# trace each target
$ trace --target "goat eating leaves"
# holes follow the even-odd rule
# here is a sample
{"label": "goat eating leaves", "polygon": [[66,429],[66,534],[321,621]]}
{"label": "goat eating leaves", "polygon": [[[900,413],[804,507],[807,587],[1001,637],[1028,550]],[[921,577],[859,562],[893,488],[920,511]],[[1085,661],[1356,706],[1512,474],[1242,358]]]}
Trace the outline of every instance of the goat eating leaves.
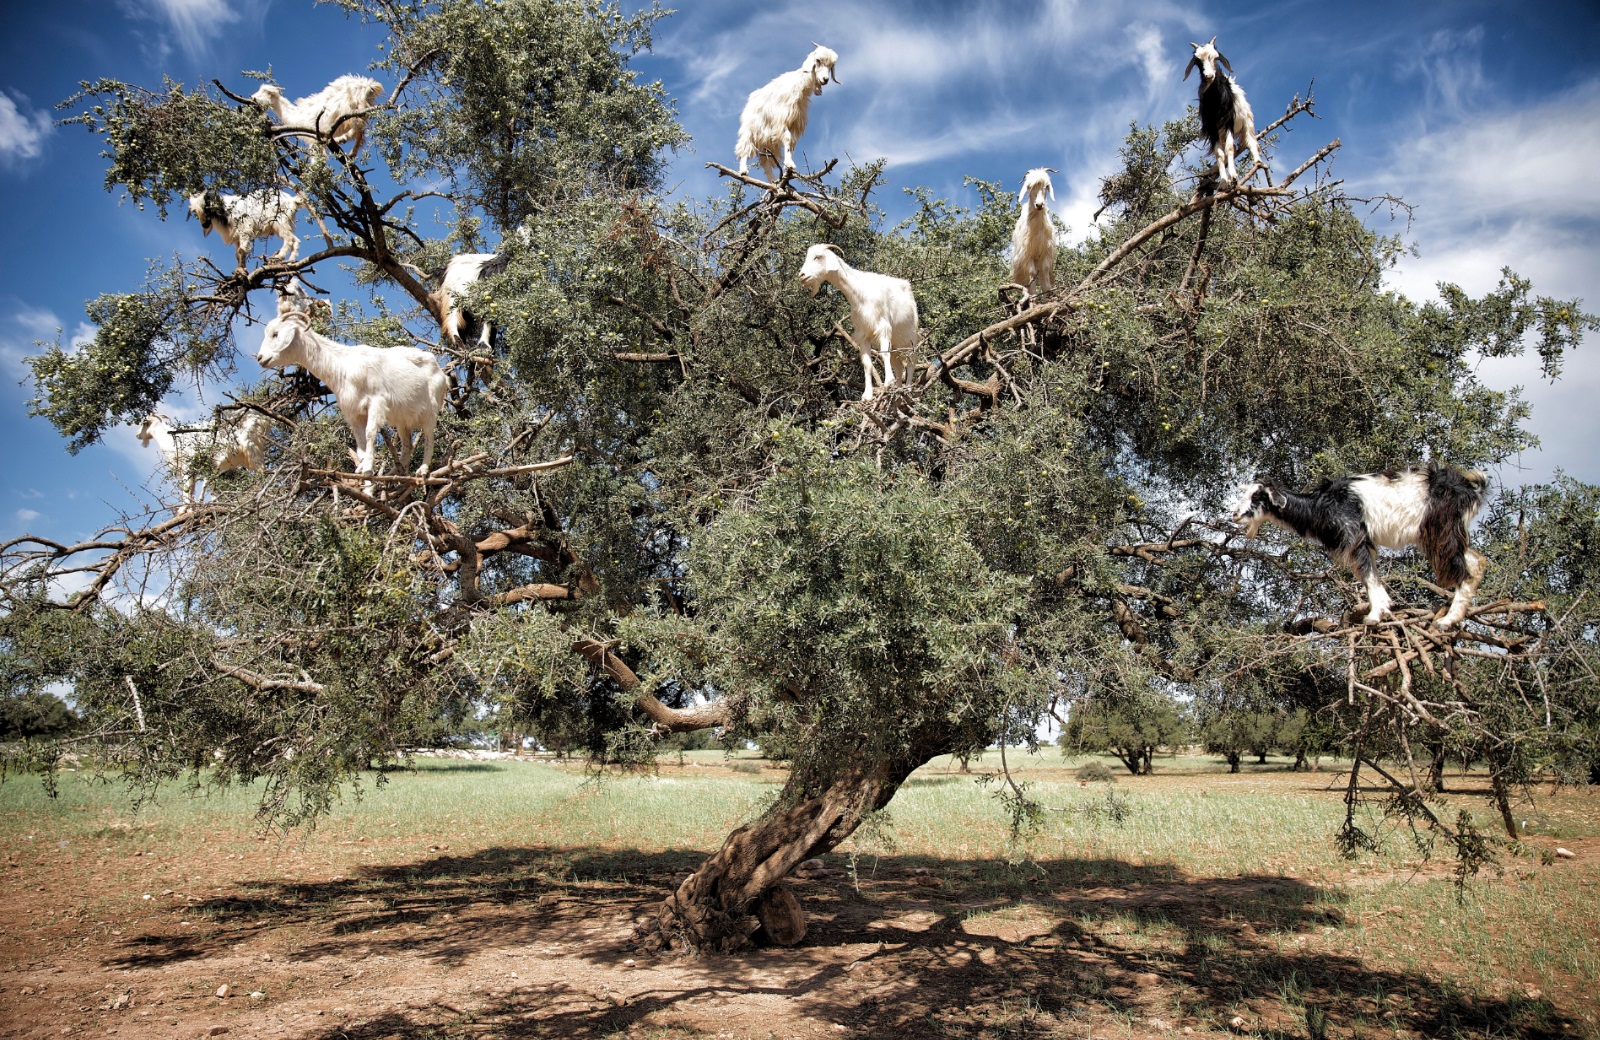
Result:
{"label": "goat eating leaves", "polygon": [[1336,562],[1352,570],[1366,585],[1370,604],[1364,623],[1377,624],[1392,605],[1390,598],[1376,572],[1377,548],[1421,547],[1441,585],[1455,589],[1451,607],[1437,622],[1439,629],[1449,629],[1462,621],[1488,565],[1486,558],[1468,545],[1468,526],[1486,499],[1487,479],[1482,473],[1432,464],[1427,467],[1326,479],[1308,495],[1284,491],[1260,479],[1245,488],[1234,521],[1243,526],[1246,538],[1254,538],[1263,522],[1270,520],[1300,535],[1318,540]]}

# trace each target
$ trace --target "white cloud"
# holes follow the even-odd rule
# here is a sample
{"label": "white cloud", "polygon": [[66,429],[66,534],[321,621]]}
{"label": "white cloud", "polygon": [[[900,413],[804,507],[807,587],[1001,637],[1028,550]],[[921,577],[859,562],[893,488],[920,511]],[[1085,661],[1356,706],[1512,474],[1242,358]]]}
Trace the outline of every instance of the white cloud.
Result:
{"label": "white cloud", "polygon": [[16,510],[14,515],[19,522],[25,524],[29,523],[40,518],[42,514],[32,509],[25,508]]}
{"label": "white cloud", "polygon": [[[1600,124],[1600,80],[1591,80],[1526,108],[1466,111],[1422,134],[1405,138],[1375,176],[1417,208],[1406,238],[1417,244],[1418,255],[1404,258],[1387,281],[1416,301],[1434,299],[1438,282],[1453,283],[1475,296],[1494,290],[1505,266],[1532,280],[1536,294],[1583,300],[1588,311],[1600,310],[1600,198],[1589,179],[1600,166],[1600,142],[1588,129]],[[1537,356],[1490,360],[1479,366],[1479,376],[1492,387],[1520,387],[1534,410],[1529,426],[1542,445],[1511,463],[1502,478],[1508,484],[1546,480],[1557,467],[1585,481],[1600,481],[1593,445],[1600,441],[1600,415],[1592,405],[1600,390],[1600,361],[1593,338],[1567,357],[1562,379],[1552,385],[1540,376]]]}
{"label": "white cloud", "polygon": [[26,99],[19,101],[6,93],[0,92],[0,165],[12,167],[42,155],[44,139],[55,129],[50,115],[44,111],[26,112]]}

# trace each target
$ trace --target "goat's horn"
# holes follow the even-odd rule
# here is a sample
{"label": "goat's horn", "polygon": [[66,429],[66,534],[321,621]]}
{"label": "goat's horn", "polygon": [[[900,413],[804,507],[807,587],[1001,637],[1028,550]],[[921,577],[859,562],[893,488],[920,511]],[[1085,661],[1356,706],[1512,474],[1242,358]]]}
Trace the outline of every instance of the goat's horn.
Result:
{"label": "goat's horn", "polygon": [[1215,33],[1209,42],[1207,46],[1214,46],[1217,38]]}
{"label": "goat's horn", "polygon": [[842,250],[836,245],[829,243],[817,243],[818,246],[831,250],[838,254],[842,257]]}
{"label": "goat's horn", "polygon": [[1044,168],[1046,172],[1051,173],[1055,173],[1060,172],[1054,168]]}

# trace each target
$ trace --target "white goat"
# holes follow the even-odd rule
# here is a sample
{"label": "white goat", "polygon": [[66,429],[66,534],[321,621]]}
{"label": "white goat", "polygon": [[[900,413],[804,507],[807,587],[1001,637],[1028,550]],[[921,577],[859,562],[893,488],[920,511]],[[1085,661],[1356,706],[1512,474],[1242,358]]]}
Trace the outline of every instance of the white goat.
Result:
{"label": "white goat", "polygon": [[443,332],[450,341],[458,344],[462,343],[462,334],[469,321],[476,319],[480,327],[478,341],[485,349],[489,348],[492,329],[489,321],[457,305],[457,301],[481,278],[497,274],[504,270],[508,257],[502,253],[486,254],[458,254],[449,261],[443,274],[440,287],[432,294],[439,307]]}
{"label": "white goat", "polygon": [[179,489],[184,506],[193,505],[196,485],[204,467],[200,460],[209,454],[210,472],[216,474],[244,469],[253,471],[261,469],[271,426],[270,420],[257,412],[248,412],[240,421],[209,430],[174,430],[166,416],[154,413],[144,419],[136,435],[145,448],[154,440],[164,459],[168,470]]}
{"label": "white goat", "polygon": [[209,191],[189,196],[189,215],[199,220],[205,235],[215,229],[224,242],[236,246],[238,266],[244,267],[256,238],[278,236],[283,242],[273,259],[281,261],[296,259],[300,242],[294,231],[297,213],[304,203],[294,194],[268,189],[240,196]]}
{"label": "white goat", "polygon": [[382,83],[368,77],[344,74],[315,94],[291,103],[284,99],[282,87],[266,83],[251,96],[251,101],[261,108],[275,113],[283,127],[307,131],[320,142],[331,140],[337,143],[353,140],[352,152],[359,151],[363,144],[368,111],[383,93]]}
{"label": "white goat", "polygon": [[769,181],[776,181],[775,171],[780,158],[784,172],[794,171],[793,147],[806,130],[810,96],[821,94],[824,84],[836,82],[835,67],[838,57],[832,49],[818,45],[807,57],[799,69],[783,73],[750,94],[742,112],[735,151],[740,161],[739,172],[744,175],[752,158],[758,161]]}
{"label": "white goat", "polygon": [[[1244,92],[1233,78],[1231,63],[1216,49],[1214,36],[1206,45],[1191,43],[1194,53],[1184,73],[1184,80],[1196,66],[1201,72],[1198,100],[1202,132],[1212,151],[1217,167],[1219,179],[1226,184],[1236,184],[1235,149],[1241,141],[1248,149],[1256,166],[1263,166],[1254,127],[1253,114]],[[1223,74],[1216,68],[1219,61],[1228,70]]]}
{"label": "white goat", "polygon": [[1439,629],[1449,629],[1462,620],[1486,571],[1487,559],[1469,545],[1468,526],[1486,498],[1488,479],[1480,472],[1432,464],[1419,468],[1325,479],[1307,495],[1283,490],[1259,478],[1244,489],[1234,517],[1248,539],[1256,536],[1262,523],[1270,521],[1321,543],[1335,561],[1351,569],[1366,585],[1369,603],[1366,624],[1377,624],[1390,609],[1391,599],[1376,571],[1379,547],[1399,549],[1415,544],[1424,551],[1441,585],[1455,590],[1450,608],[1437,622]]}
{"label": "white goat", "polygon": [[1012,235],[1011,281],[1022,285],[1032,293],[1049,292],[1053,287],[1056,241],[1055,227],[1047,202],[1055,199],[1050,174],[1053,170],[1046,168],[1036,168],[1028,171],[1019,194],[1020,213]]}
{"label": "white goat", "polygon": [[432,354],[405,348],[379,348],[361,344],[341,344],[310,329],[310,316],[286,297],[280,299],[277,317],[267,323],[257,359],[263,367],[278,368],[295,364],[313,373],[330,388],[355,441],[357,473],[374,473],[376,440],[383,427],[392,427],[397,437],[390,440],[403,472],[408,468],[416,431],[422,434],[423,460],[417,475],[427,475],[431,462],[435,424],[448,392],[449,380]]}
{"label": "white goat", "polygon": [[874,396],[874,371],[872,351],[874,344],[881,355],[884,369],[883,387],[909,380],[915,365],[919,338],[918,310],[910,283],[904,279],[855,269],[845,262],[834,245],[818,244],[810,247],[798,278],[814,297],[824,282],[832,283],[848,300],[865,377],[865,386],[862,401],[871,401]]}

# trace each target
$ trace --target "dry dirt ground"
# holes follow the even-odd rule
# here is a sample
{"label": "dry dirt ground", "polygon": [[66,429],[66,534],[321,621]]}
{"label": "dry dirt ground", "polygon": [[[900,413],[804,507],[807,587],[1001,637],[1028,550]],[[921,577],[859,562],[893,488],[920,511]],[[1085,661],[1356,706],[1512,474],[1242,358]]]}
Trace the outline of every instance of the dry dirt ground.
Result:
{"label": "dry dirt ground", "polygon": [[[703,852],[437,846],[418,858],[366,841],[216,842],[181,850],[161,847],[127,825],[100,838],[12,845],[0,871],[0,1037],[114,1036],[120,1040],[217,1035],[246,1038],[511,1037],[765,1038],[770,1037],[1190,1037],[1234,1034],[1421,1038],[1456,1034],[1565,1037],[1592,1034],[1595,994],[1532,995],[1514,980],[1499,994],[1453,990],[1428,973],[1384,967],[1331,941],[1346,921],[1317,885],[1286,876],[1192,877],[1163,865],[1116,864],[1117,885],[1085,885],[1109,873],[1090,860],[1051,864],[1010,897],[975,896],[981,865],[909,857],[882,861],[873,877],[851,877],[838,856],[824,875],[794,884],[810,916],[811,933],[800,947],[691,960],[640,955],[627,944],[634,915],[692,869]],[[1593,886],[1600,875],[1600,839],[1573,839],[1575,884]],[[1157,920],[1170,942],[1133,941],[1115,921]]]}

